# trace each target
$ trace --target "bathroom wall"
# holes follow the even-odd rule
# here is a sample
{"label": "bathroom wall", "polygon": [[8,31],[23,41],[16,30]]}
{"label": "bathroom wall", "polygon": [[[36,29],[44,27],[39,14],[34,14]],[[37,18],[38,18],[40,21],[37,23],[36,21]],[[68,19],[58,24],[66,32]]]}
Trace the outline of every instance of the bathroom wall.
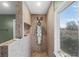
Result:
{"label": "bathroom wall", "polygon": [[15,19],[15,15],[9,15],[11,14],[7,15],[8,14],[4,15],[0,15],[0,43],[6,42],[7,41],[13,39],[13,19]]}
{"label": "bathroom wall", "polygon": [[36,29],[37,21],[37,17],[42,17],[42,21],[41,22],[43,26],[43,39],[41,47],[41,51],[47,51],[47,34],[46,25],[47,27],[46,22],[46,15],[42,15],[34,14],[31,16],[31,24],[32,24],[31,28],[31,32],[32,44],[32,51],[39,51],[39,47],[36,41],[37,40],[36,37]]}
{"label": "bathroom wall", "polygon": [[[22,28],[23,28],[23,39],[25,39],[26,40],[20,43],[23,43],[25,45],[26,50],[24,50],[24,52],[26,56],[28,56],[31,57],[31,51],[33,50],[31,49],[31,35],[30,35],[30,27],[31,27],[31,15],[28,7],[25,1],[22,2],[22,20],[23,20],[23,24],[22,25],[24,26]],[[29,37],[29,38],[28,38]],[[26,42],[25,41],[26,41]],[[25,42],[25,43],[24,42]]]}
{"label": "bathroom wall", "polygon": [[31,22],[31,14],[27,5],[26,2],[22,2],[22,13],[23,11],[22,15],[23,23],[23,29],[24,27],[23,31],[23,35],[27,35],[30,34],[30,30]]}
{"label": "bathroom wall", "polygon": [[30,45],[31,40],[29,36],[27,36],[21,39],[17,39],[9,44],[8,47],[8,57],[31,57],[31,43]]}
{"label": "bathroom wall", "polygon": [[16,35],[15,33],[16,37],[17,38],[21,39],[23,36],[23,21],[22,17],[23,19],[22,15],[23,11],[22,10],[22,1],[16,1]]}
{"label": "bathroom wall", "polygon": [[25,2],[21,2],[23,3],[22,8],[23,12],[23,16],[21,17],[23,17],[23,21],[28,24],[31,25],[31,15],[26,3]]}
{"label": "bathroom wall", "polygon": [[30,13],[26,3],[23,1],[24,2],[20,1],[17,1],[16,8],[17,6],[16,11],[16,38],[20,38],[21,39],[24,35],[24,23],[26,23],[30,25],[31,25],[31,20],[30,22],[31,18]]}
{"label": "bathroom wall", "polygon": [[[11,57],[30,57],[31,55],[31,45],[30,32],[29,32],[27,36],[24,36],[24,28],[25,30],[24,26],[25,28],[24,23],[31,25],[30,24],[30,19],[31,19],[29,10],[28,9],[28,8],[25,3],[21,1],[17,1],[16,10],[16,38],[14,39],[15,41],[8,45],[8,56]],[[30,30],[30,29],[29,28],[29,30]],[[26,29],[26,31],[27,31],[27,30]]]}
{"label": "bathroom wall", "polygon": [[48,45],[48,52],[49,56],[53,56],[54,46],[54,9],[53,2],[52,2],[48,11],[47,16],[47,35],[48,39],[47,37],[48,41],[47,39]]}
{"label": "bathroom wall", "polygon": [[48,11],[47,16],[47,31],[48,43],[48,52],[49,56],[54,56],[54,23],[55,17],[54,19],[55,15],[55,11],[59,6],[59,4],[60,6],[63,1],[55,1],[53,2],[52,2]]}

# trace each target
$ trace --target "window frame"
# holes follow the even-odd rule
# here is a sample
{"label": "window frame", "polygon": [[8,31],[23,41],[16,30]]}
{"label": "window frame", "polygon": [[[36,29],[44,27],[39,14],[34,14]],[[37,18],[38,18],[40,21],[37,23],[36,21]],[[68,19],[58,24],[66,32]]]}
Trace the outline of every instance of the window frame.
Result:
{"label": "window frame", "polygon": [[69,57],[72,56],[68,54],[62,50],[61,51],[60,42],[60,22],[59,18],[58,13],[62,12],[62,11],[73,3],[73,1],[68,1],[70,2],[64,1],[66,2],[62,2],[60,6],[57,6],[59,7],[55,10],[55,14],[54,27],[54,53],[56,56],[57,57],[61,57],[59,56],[64,57]]}

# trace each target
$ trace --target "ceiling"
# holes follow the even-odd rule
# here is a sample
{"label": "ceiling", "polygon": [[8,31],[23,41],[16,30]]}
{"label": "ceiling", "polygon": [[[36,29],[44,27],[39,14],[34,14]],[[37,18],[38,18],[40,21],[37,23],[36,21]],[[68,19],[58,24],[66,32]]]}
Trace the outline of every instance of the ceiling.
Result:
{"label": "ceiling", "polygon": [[[14,1],[0,1],[0,14],[16,14],[16,2]],[[8,5],[9,6],[6,6],[6,2]],[[5,3],[5,6],[2,4]]]}
{"label": "ceiling", "polygon": [[26,1],[26,3],[32,15],[33,14],[46,14],[51,3],[51,1]]}
{"label": "ceiling", "polygon": [[[51,3],[51,1],[27,1],[24,3],[26,3],[32,15],[33,14],[46,14]],[[14,1],[0,1],[0,14],[16,14],[16,2]],[[55,10],[59,5],[59,4],[63,3],[61,1],[59,2],[55,1],[54,4],[55,2]],[[3,7],[3,3],[8,3],[8,7],[4,6]],[[40,2],[40,6],[36,3]]]}

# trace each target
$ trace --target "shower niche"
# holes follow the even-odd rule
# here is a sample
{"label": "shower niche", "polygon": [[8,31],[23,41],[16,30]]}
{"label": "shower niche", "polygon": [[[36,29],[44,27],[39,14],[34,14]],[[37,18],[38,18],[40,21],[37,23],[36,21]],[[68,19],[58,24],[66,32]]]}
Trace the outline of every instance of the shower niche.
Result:
{"label": "shower niche", "polygon": [[24,22],[24,36],[27,36],[30,32],[30,27],[32,26]]}

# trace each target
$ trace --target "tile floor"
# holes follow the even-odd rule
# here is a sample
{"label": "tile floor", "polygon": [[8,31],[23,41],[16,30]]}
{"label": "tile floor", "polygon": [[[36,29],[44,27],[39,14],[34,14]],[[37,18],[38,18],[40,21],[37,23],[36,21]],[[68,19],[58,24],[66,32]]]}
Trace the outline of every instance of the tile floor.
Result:
{"label": "tile floor", "polygon": [[45,51],[33,51],[32,53],[32,57],[48,57],[48,53]]}

